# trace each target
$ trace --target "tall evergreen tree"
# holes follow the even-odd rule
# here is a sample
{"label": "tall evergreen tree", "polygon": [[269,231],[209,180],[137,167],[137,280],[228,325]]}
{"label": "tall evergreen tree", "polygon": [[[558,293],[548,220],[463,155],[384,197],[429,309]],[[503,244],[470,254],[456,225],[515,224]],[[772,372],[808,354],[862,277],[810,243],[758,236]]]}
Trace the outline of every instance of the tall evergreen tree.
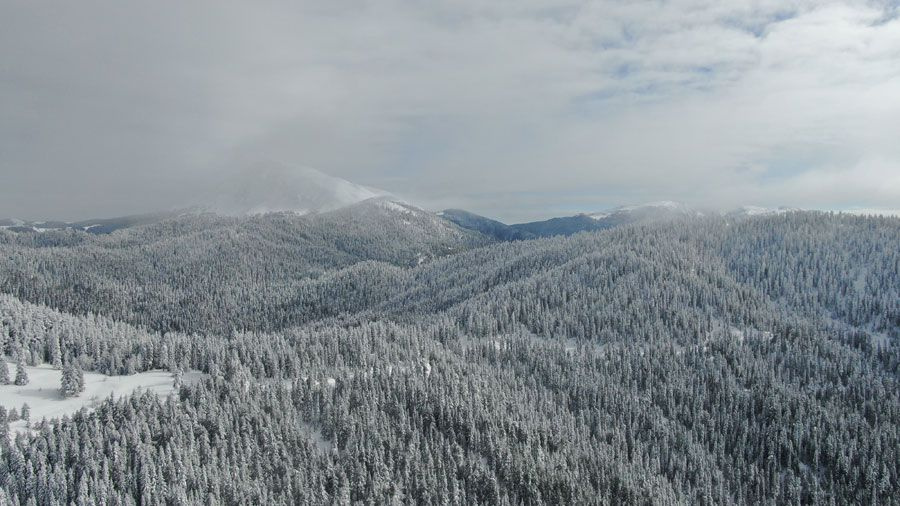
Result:
{"label": "tall evergreen tree", "polygon": [[14,384],[20,386],[27,385],[29,381],[24,355],[22,352],[17,354],[16,373],[14,381]]}
{"label": "tall evergreen tree", "polygon": [[63,367],[61,379],[60,393],[65,398],[76,396],[84,391],[84,382],[83,373],[77,365],[70,361],[68,361]]}

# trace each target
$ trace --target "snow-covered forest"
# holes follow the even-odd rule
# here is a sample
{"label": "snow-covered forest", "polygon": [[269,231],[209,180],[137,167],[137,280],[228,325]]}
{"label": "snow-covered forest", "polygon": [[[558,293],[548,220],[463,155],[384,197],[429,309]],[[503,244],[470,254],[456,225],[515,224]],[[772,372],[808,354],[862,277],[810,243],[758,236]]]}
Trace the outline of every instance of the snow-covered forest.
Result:
{"label": "snow-covered forest", "polygon": [[26,234],[0,229],[0,344],[7,360],[37,367],[116,376],[165,371],[174,378],[172,395],[148,390],[106,399],[56,420],[29,418],[30,431],[11,431],[10,408],[0,409],[0,504],[898,504],[900,473],[900,219],[798,211],[753,217],[697,216],[627,225],[564,237],[502,242],[429,213],[377,200],[322,214],[237,217],[188,214],[99,236],[71,229]]}

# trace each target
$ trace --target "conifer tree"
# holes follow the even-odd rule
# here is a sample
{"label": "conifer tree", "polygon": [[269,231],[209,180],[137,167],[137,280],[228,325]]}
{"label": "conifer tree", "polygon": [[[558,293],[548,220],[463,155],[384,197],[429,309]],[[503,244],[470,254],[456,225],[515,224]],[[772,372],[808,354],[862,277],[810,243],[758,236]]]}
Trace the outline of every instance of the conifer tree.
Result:
{"label": "conifer tree", "polygon": [[9,373],[8,364],[5,360],[0,359],[0,384],[5,385],[10,384],[10,377]]}
{"label": "conifer tree", "polygon": [[77,365],[70,361],[64,365],[61,378],[60,394],[65,398],[76,396],[84,391],[84,382],[83,373]]}
{"label": "conifer tree", "polygon": [[7,411],[4,407],[0,406],[0,443],[2,443],[4,449],[7,445],[8,446],[10,438],[9,435],[9,423]]}
{"label": "conifer tree", "polygon": [[29,381],[25,361],[24,354],[20,352],[17,354],[16,373],[14,381],[14,384],[20,386],[27,385]]}
{"label": "conifer tree", "polygon": [[84,373],[80,365],[76,364],[75,367],[75,374],[76,384],[79,394],[85,390],[85,382]]}

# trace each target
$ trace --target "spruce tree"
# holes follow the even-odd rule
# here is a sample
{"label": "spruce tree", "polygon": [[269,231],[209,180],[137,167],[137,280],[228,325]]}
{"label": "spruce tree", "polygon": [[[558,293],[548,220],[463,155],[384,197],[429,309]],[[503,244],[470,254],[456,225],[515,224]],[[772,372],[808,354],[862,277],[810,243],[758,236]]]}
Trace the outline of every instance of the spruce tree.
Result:
{"label": "spruce tree", "polygon": [[27,385],[29,381],[23,352],[17,355],[16,374],[14,384],[20,386]]}
{"label": "spruce tree", "polygon": [[74,367],[75,369],[75,375],[77,390],[79,394],[85,390],[85,382],[84,375],[83,371],[80,366],[76,364]]}
{"label": "spruce tree", "polygon": [[71,365],[68,363],[63,366],[61,378],[60,393],[63,398],[71,397],[75,395],[77,389],[74,382],[74,371]]}
{"label": "spruce tree", "polygon": [[9,442],[9,423],[7,411],[4,407],[0,406],[0,439],[5,447]]}
{"label": "spruce tree", "polygon": [[8,365],[4,359],[2,362],[2,366],[0,366],[0,384],[6,385],[10,384],[10,377],[9,372]]}
{"label": "spruce tree", "polygon": [[61,395],[65,398],[76,396],[80,393],[84,391],[84,382],[83,373],[79,367],[70,362],[63,367],[60,391]]}

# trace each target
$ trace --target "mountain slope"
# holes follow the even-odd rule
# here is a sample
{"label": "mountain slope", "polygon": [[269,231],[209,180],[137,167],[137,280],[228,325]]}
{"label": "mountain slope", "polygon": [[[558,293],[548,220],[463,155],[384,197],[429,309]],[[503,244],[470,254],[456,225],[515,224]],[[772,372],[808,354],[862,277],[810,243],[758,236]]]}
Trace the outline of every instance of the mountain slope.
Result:
{"label": "mountain slope", "polygon": [[[542,237],[567,236],[582,232],[599,231],[634,223],[645,223],[702,217],[705,213],[681,203],[670,201],[661,201],[638,205],[623,206],[600,212],[579,214],[572,216],[556,217],[545,220],[509,225],[461,210],[451,209],[443,212],[443,217],[465,228],[476,230],[499,240],[516,240]],[[731,217],[746,217],[785,213],[798,209],[781,207],[776,209],[770,209],[751,206],[745,206],[736,210],[720,214]]]}
{"label": "mountain slope", "polygon": [[105,234],[131,227],[156,223],[183,214],[213,213],[225,216],[248,216],[289,212],[296,215],[324,213],[360,203],[370,199],[391,197],[386,191],[357,184],[331,176],[311,168],[288,166],[270,163],[259,163],[235,172],[227,173],[219,183],[185,210],[134,215],[102,219],[92,219],[75,222],[59,221],[26,221],[15,219],[0,219],[0,228],[14,232],[32,232],[39,233],[64,230],[82,231],[94,234]]}
{"label": "mountain slope", "polygon": [[[199,370],[209,376],[164,400],[148,392],[126,400],[108,400],[61,423],[41,424],[30,434],[7,442],[0,458],[0,503],[38,503],[52,494],[98,505],[108,496],[121,503],[379,503],[405,502],[480,504],[893,504],[900,462],[891,450],[900,446],[900,355],[899,220],[801,212],[737,220],[717,215],[620,227],[596,233],[476,246],[485,238],[409,205],[376,198],[329,213],[299,217],[291,213],[233,218],[198,214],[100,237],[72,233],[18,234],[0,231],[0,269],[17,268],[12,287],[57,305],[70,302],[117,319],[69,315],[0,295],[0,340],[32,362],[61,361],[118,372]],[[473,246],[431,261],[401,265],[416,248],[457,243],[473,239]],[[111,473],[20,472],[80,464],[72,459],[90,462]],[[152,332],[118,322],[119,318],[165,330]],[[201,335],[169,331],[190,323]],[[0,423],[20,417],[14,404]],[[323,269],[315,275],[295,276],[307,269]],[[60,242],[45,248],[37,239]]]}
{"label": "mountain slope", "polygon": [[[331,271],[345,269],[367,260],[385,264],[386,273],[393,267],[409,267],[492,242],[486,236],[459,227],[419,208],[385,199],[371,199],[336,211],[300,216],[290,212],[236,217],[192,213],[106,235],[52,231],[39,234],[21,234],[0,230],[0,252],[7,260],[0,264],[0,290],[34,303],[43,303],[78,314],[102,313],[118,319],[162,330],[208,331],[227,332],[236,324],[256,329],[279,328],[320,316],[317,312],[303,313],[292,308],[275,317],[272,309],[281,307],[309,288],[308,283]],[[375,269],[351,275],[350,286],[363,286]],[[199,299],[210,302],[198,306]]]}
{"label": "mountain slope", "polygon": [[538,237],[549,237],[561,235],[567,236],[581,232],[602,230],[609,227],[600,222],[589,217],[588,215],[581,214],[576,216],[551,218],[547,220],[511,225],[511,228],[521,233],[525,233]]}
{"label": "mountain slope", "polygon": [[583,214],[567,217],[559,217],[546,220],[512,225],[513,229],[540,237],[550,237],[560,235],[566,236],[581,232],[603,230],[626,224],[695,216],[699,213],[680,203],[665,201],[633,206],[626,206],[599,213]]}
{"label": "mountain slope", "polygon": [[8,219],[0,220],[0,228],[13,232],[40,233],[51,231],[65,231],[65,230],[86,232],[92,234],[108,234],[122,229],[155,223],[179,215],[178,211],[168,212],[152,213],[109,218],[92,219],[74,222],[56,221],[28,221]]}
{"label": "mountain slope", "polygon": [[772,208],[750,205],[745,205],[736,209],[723,213],[725,216],[734,217],[749,217],[773,215],[782,214],[790,212],[798,211],[801,209],[783,206]]}
{"label": "mountain slope", "polygon": [[457,209],[448,209],[438,213],[441,217],[454,223],[463,228],[473,230],[502,241],[533,239],[536,235],[526,230],[516,228],[498,221],[463,210]]}

